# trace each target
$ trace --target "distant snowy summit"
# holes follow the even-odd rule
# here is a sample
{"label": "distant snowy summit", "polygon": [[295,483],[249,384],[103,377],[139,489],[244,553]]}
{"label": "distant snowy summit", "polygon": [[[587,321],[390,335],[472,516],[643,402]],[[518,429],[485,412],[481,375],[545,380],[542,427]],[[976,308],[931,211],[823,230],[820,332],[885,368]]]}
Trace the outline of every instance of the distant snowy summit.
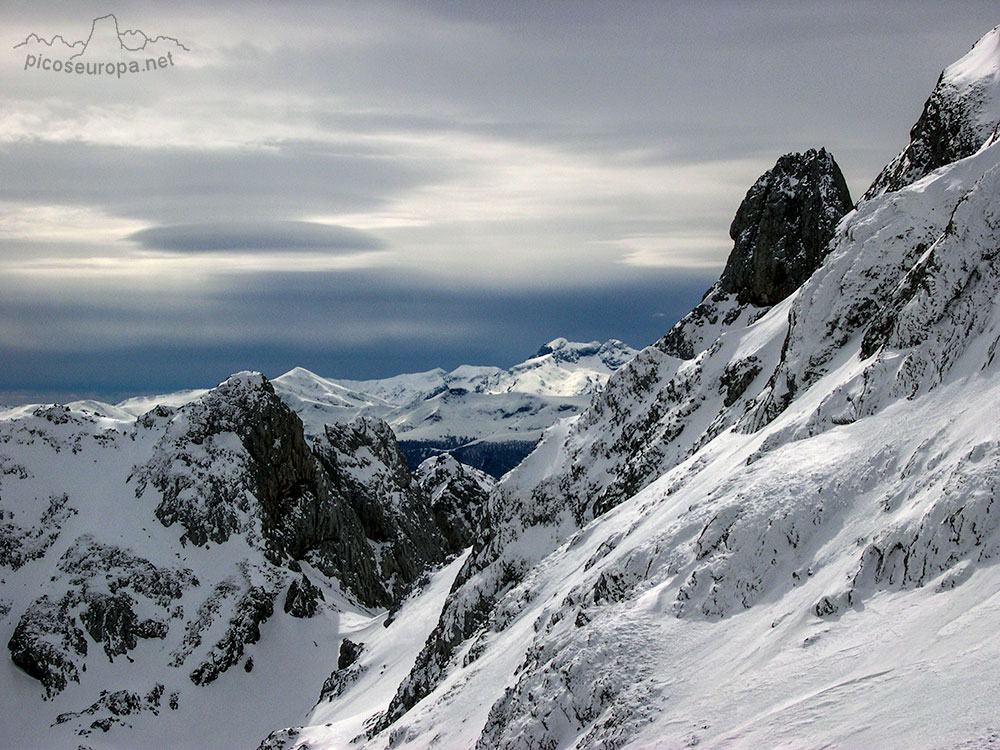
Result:
{"label": "distant snowy summit", "polygon": [[308,435],[322,435],[325,423],[346,421],[360,414],[372,414],[384,419],[391,425],[411,466],[442,452],[452,453],[459,461],[498,477],[518,464],[533,448],[544,431],[559,420],[579,414],[615,371],[634,357],[637,351],[618,340],[580,343],[557,338],[543,345],[533,357],[508,369],[486,366],[463,365],[449,372],[442,369],[363,381],[325,379],[303,368],[296,368],[273,380],[278,395],[302,418]]}
{"label": "distant snowy summit", "polygon": [[341,380],[332,381],[351,389],[372,395],[400,406],[407,406],[415,400],[425,399],[429,392],[446,388],[458,388],[480,393],[523,393],[532,395],[568,397],[592,393],[606,382],[611,374],[635,355],[637,351],[615,339],[604,342],[571,342],[564,338],[557,338],[545,344],[529,359],[506,370],[499,367],[464,365],[449,372],[439,369],[422,373],[406,374],[386,379],[361,381]]}

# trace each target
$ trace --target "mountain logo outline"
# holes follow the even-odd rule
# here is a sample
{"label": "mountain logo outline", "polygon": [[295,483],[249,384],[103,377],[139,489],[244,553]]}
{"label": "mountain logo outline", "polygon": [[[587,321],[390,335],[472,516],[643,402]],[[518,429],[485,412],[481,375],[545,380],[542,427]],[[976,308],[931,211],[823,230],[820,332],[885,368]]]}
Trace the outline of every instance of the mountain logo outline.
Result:
{"label": "mountain logo outline", "polygon": [[[90,32],[86,40],[79,40],[69,43],[62,34],[57,34],[47,39],[33,32],[12,48],[17,49],[33,43],[41,43],[52,49],[57,42],[70,50],[77,50],[68,59],[73,60],[83,55],[92,41],[99,22],[111,19],[114,25],[114,32],[117,38],[121,51],[133,53],[145,51],[148,45],[160,42],[171,42],[181,49],[189,53],[190,49],[175,37],[164,35],[150,36],[140,29],[128,29],[121,31],[118,20],[115,14],[111,13],[92,19]],[[133,44],[126,43],[126,39]],[[140,39],[142,44],[137,43]],[[133,38],[137,41],[132,42]]]}

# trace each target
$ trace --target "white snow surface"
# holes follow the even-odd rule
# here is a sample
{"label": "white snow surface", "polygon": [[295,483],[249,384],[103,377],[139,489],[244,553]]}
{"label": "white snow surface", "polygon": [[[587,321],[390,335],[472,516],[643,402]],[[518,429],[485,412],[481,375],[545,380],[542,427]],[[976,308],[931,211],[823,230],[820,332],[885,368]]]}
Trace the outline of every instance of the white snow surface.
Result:
{"label": "white snow surface", "polygon": [[436,622],[451,585],[466,556],[462,555],[432,575],[426,587],[417,591],[404,602],[387,628],[385,613],[372,618],[342,619],[340,635],[365,646],[358,662],[362,673],[341,698],[330,701],[320,701],[308,716],[308,725],[297,740],[300,744],[315,741],[346,748],[366,730],[365,723],[391,699],[397,685],[412,667],[416,656]]}
{"label": "white snow surface", "polygon": [[982,102],[979,108],[979,120],[994,126],[1000,114],[1000,99],[997,95],[997,86],[1000,81],[1000,25],[982,37],[967,54],[946,68],[942,75],[942,80],[961,89],[977,88],[989,94]]}

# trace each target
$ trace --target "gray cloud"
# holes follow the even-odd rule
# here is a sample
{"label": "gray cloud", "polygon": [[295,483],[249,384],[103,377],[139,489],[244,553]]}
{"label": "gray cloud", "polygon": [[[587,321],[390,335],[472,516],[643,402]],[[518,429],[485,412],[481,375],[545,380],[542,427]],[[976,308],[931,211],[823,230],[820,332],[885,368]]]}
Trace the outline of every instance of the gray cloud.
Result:
{"label": "gray cloud", "polygon": [[[144,390],[215,383],[232,370],[253,366],[275,374],[298,363],[329,374],[358,377],[474,361],[510,364],[555,335],[649,342],[698,297],[712,273],[691,281],[680,268],[631,268],[620,261],[640,251],[654,258],[699,253],[718,264],[724,257],[729,222],[747,186],[783,152],[824,145],[836,155],[856,196],[901,146],[939,72],[996,22],[996,1],[776,2],[455,2],[273,3],[255,0],[237,4],[184,0],[160,5],[122,0],[114,8],[123,23],[175,35],[191,46],[191,61],[160,75],[101,82],[22,71],[15,55],[0,70],[3,98],[0,110],[0,267],[0,383],[9,388]],[[394,266],[384,274],[356,272],[283,274],[286,255],[254,254],[251,274],[204,273],[206,251],[289,249],[337,261],[383,246],[392,246]],[[80,3],[11,0],[0,7],[0,20],[14,41],[30,32],[71,34],[89,29],[90,17]],[[175,252],[177,268],[137,263],[134,245]],[[430,279],[425,287],[402,282],[420,271]],[[315,222],[356,227],[367,235]]]}
{"label": "gray cloud", "polygon": [[0,146],[4,167],[2,199],[24,203],[84,205],[98,207],[114,215],[166,223],[259,217],[266,220],[284,220],[313,213],[359,211],[378,207],[404,191],[449,177],[451,166],[356,145],[297,141],[271,144],[268,148],[231,148],[203,149],[171,146],[144,148],[76,142],[19,141]]}
{"label": "gray cloud", "polygon": [[132,233],[126,237],[146,249],[191,253],[229,250],[256,251],[289,250],[323,252],[370,250],[384,249],[385,243],[372,235],[345,227],[300,221],[244,221],[240,222],[213,222],[158,226]]}

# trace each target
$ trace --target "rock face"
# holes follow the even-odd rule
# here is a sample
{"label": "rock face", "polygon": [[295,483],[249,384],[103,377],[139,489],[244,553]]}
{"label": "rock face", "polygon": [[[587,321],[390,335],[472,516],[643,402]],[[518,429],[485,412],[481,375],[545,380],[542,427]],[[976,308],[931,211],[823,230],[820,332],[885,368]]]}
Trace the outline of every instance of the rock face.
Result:
{"label": "rock face", "polygon": [[414,476],[429,499],[435,522],[447,541],[449,552],[456,553],[472,545],[480,523],[480,516],[490,490],[496,481],[486,473],[462,464],[450,454],[442,454],[426,459],[417,467]]}
{"label": "rock face", "polygon": [[294,617],[305,618],[313,617],[318,610],[318,603],[325,599],[323,592],[309,580],[304,574],[301,579],[295,580],[289,585],[284,604],[284,611]]}
{"label": "rock face", "polygon": [[[344,503],[356,517],[374,561],[373,576],[355,578],[347,567],[337,567],[342,580],[357,580],[351,585],[366,596],[364,600],[386,607],[397,601],[428,565],[444,561],[447,545],[435,523],[425,496],[413,478],[391,430],[383,420],[370,417],[360,417],[349,423],[327,425],[324,439],[316,442],[315,451],[320,463]],[[321,566],[323,550],[342,534],[335,531],[324,538],[324,543],[312,558]]]}
{"label": "rock face", "polygon": [[[261,637],[261,626],[274,614],[275,591],[267,585],[252,586],[237,602],[223,637],[213,646],[204,659],[190,674],[190,679],[196,686],[204,686],[213,682],[242,659],[247,647],[258,642]],[[245,663],[245,671],[252,671],[252,657]]]}
{"label": "rock face", "polygon": [[151,485],[161,494],[155,513],[164,526],[178,523],[185,529],[180,539],[200,546],[225,543],[236,532],[254,537],[259,523],[261,548],[274,564],[305,559],[329,576],[337,577],[366,606],[390,606],[427,565],[443,561],[445,546],[418,487],[414,483],[389,427],[379,419],[365,418],[331,426],[310,448],[300,420],[278,397],[270,383],[260,374],[241,372],[197,400],[165,415],[166,427],[150,461],[136,471],[136,496],[142,499]]}
{"label": "rock face", "polygon": [[337,668],[341,670],[347,669],[355,663],[362,652],[364,647],[364,643],[356,643],[348,639],[344,639],[341,644],[338,660],[338,664]]}
{"label": "rock face", "polygon": [[774,305],[789,295],[803,283],[821,263],[838,222],[853,206],[847,185],[839,167],[827,150],[822,149],[783,155],[771,170],[762,175],[748,191],[731,225],[730,234],[735,243],[719,282],[722,291],[736,295],[739,301],[761,306]]}
{"label": "rock face", "polygon": [[300,420],[277,398],[271,385],[261,374],[243,373],[230,378],[204,396],[168,415],[167,427],[156,448],[154,458],[137,472],[137,496],[141,498],[150,484],[160,491],[161,498],[154,512],[166,527],[178,522],[185,530],[181,538],[201,547],[210,541],[222,545],[234,533],[245,531],[259,517],[267,547],[274,557],[301,557],[312,540],[314,529],[300,525],[289,528],[288,517],[310,519],[309,504],[317,502],[321,489],[313,457],[304,439]]}

